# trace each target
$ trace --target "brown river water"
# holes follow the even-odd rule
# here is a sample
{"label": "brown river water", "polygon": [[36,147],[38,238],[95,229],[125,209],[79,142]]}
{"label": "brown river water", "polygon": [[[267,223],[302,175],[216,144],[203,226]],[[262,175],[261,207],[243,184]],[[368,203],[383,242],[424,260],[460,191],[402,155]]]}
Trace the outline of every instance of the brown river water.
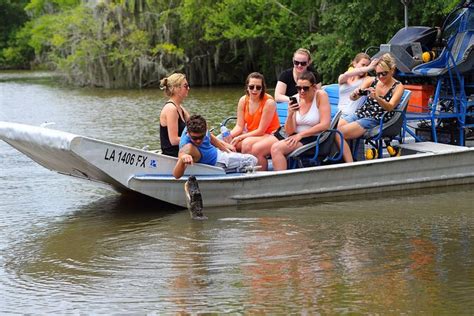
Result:
{"label": "brown river water", "polygon": [[[40,166],[0,140],[0,314],[223,314],[471,314],[474,309],[474,186],[460,186],[420,191],[407,191],[389,194],[248,207],[205,210],[208,221],[193,221],[186,210],[174,209],[147,198],[120,195],[105,187],[57,174]],[[165,98],[160,90],[105,90],[70,88],[51,80],[49,73],[0,72],[0,120],[38,125],[44,122],[54,122],[53,128],[130,146],[158,148],[158,114]],[[242,87],[192,88],[185,105],[191,112],[204,114],[215,127],[222,118],[234,113]]]}

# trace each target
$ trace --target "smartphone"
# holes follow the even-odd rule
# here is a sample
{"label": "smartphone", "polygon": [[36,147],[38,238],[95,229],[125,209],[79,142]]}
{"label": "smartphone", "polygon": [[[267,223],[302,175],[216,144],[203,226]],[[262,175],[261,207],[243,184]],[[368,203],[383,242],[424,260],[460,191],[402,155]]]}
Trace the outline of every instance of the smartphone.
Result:
{"label": "smartphone", "polygon": [[289,97],[290,101],[289,102],[289,107],[294,110],[295,110],[299,109],[299,105],[297,101],[296,97]]}
{"label": "smartphone", "polygon": [[289,102],[289,108],[291,108],[293,110],[297,110],[299,109],[299,105],[297,101],[296,97],[289,97],[290,101]]}

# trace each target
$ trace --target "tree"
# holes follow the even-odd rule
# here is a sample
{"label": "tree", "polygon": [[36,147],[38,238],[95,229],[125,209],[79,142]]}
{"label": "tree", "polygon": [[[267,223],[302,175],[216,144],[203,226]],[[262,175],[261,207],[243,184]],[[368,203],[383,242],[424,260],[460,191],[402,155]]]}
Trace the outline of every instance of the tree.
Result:
{"label": "tree", "polygon": [[[380,44],[387,43],[394,34],[404,26],[403,3],[390,0],[366,1],[368,0],[335,0],[326,2],[323,6],[319,31],[309,35],[304,42],[306,46],[311,47],[314,52],[314,58],[317,62],[318,69],[323,73],[326,83],[335,82],[339,74],[346,70],[350,62],[357,53],[365,50],[370,47],[378,48]],[[452,0],[448,3],[443,0],[420,0],[415,2],[410,6],[409,15],[409,25],[441,26],[443,18],[454,6],[459,0]]]}
{"label": "tree", "polygon": [[[32,19],[24,24],[21,30],[10,19],[0,31],[0,43],[4,48],[0,53],[0,64],[19,65],[33,59],[33,51],[36,63],[61,71],[71,83],[111,88],[126,87],[143,87],[153,85],[163,76],[176,71],[185,72],[191,84],[206,85],[229,83],[242,83],[249,72],[258,71],[264,74],[269,84],[273,84],[282,70],[291,66],[291,56],[298,47],[305,47],[311,51],[318,71],[323,75],[324,84],[334,82],[339,74],[343,72],[355,54],[371,46],[379,47],[380,43],[386,43],[404,24],[402,1],[389,0],[173,0],[103,0],[99,1],[75,0],[27,0],[18,1],[0,0],[0,13],[14,11],[19,17],[24,4]],[[440,26],[444,17],[457,4],[458,0],[418,0],[409,2],[409,25]],[[24,14],[21,24],[27,19]]]}
{"label": "tree", "polygon": [[6,0],[0,0],[0,21],[3,21],[0,24],[0,68],[12,68],[10,67],[23,68],[27,64],[32,57],[31,51],[23,40],[25,35],[24,33],[17,36],[17,34],[21,28],[28,19],[26,12],[24,11],[24,7],[28,2],[28,0],[20,0],[16,1]]}

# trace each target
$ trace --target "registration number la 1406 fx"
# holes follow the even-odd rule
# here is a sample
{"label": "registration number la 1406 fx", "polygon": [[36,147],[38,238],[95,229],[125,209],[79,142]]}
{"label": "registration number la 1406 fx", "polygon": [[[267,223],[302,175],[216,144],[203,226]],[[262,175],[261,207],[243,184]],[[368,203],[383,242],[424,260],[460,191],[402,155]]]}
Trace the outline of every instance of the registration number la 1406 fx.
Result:
{"label": "registration number la 1406 fx", "polygon": [[104,160],[106,160],[124,164],[132,166],[138,166],[144,168],[146,167],[146,162],[148,157],[144,156],[144,155],[132,153],[124,151],[121,150],[117,152],[115,149],[111,149],[107,148],[105,153]]}

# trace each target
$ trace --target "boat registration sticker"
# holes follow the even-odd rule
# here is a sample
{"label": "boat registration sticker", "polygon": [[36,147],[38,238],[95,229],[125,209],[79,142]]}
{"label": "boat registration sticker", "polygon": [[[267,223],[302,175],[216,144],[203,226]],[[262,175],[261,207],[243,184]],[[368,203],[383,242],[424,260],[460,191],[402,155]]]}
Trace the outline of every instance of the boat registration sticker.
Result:
{"label": "boat registration sticker", "polygon": [[120,150],[121,151],[115,151],[117,150],[113,149],[106,148],[106,151],[104,156],[104,160],[115,162],[132,166],[136,166],[144,168],[146,168],[146,164],[148,157],[144,156],[144,155],[132,153]]}

